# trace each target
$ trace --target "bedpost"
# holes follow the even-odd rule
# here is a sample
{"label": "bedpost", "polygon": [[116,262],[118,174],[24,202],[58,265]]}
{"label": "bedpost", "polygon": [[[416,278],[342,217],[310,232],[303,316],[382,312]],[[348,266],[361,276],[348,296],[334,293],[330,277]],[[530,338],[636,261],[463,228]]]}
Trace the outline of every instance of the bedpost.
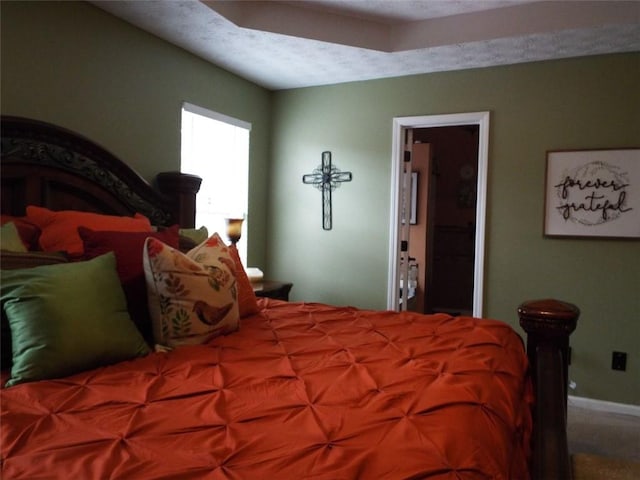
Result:
{"label": "bedpost", "polygon": [[536,397],[534,416],[532,479],[571,479],[571,468],[566,435],[566,419],[569,352],[569,337],[576,327],[580,311],[575,305],[551,299],[523,302],[518,309],[520,324],[527,334],[527,349]]}
{"label": "bedpost", "polygon": [[[568,385],[569,343],[569,337],[576,327],[580,312],[576,305],[552,299],[526,301],[519,306],[518,311],[521,326],[527,334],[527,350],[531,367],[533,368],[534,380],[540,378],[535,370],[536,366],[537,351],[540,346],[548,346],[559,350],[561,354],[563,379],[563,386]],[[566,400],[566,387],[565,389],[565,402]]]}
{"label": "bedpost", "polygon": [[173,202],[176,219],[180,226],[184,228],[191,228],[195,227],[196,200],[196,195],[200,188],[202,180],[199,176],[178,172],[162,172],[157,175],[156,179],[159,190]]}

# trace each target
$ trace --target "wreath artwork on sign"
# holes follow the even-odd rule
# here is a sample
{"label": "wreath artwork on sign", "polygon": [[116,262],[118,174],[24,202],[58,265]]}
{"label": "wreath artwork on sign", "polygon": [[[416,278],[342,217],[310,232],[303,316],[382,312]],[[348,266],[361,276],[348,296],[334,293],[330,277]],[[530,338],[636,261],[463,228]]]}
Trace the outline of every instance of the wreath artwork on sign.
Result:
{"label": "wreath artwork on sign", "polygon": [[578,236],[623,237],[640,238],[640,149],[620,149],[614,150],[569,151],[552,151],[547,154],[546,194],[545,203],[545,236]]}

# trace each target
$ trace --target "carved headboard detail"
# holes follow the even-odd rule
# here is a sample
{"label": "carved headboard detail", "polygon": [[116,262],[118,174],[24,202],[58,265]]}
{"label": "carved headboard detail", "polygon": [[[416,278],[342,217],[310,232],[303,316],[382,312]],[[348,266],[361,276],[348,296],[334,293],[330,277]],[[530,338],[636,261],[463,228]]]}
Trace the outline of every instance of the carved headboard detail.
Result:
{"label": "carved headboard detail", "polygon": [[202,180],[197,176],[175,172],[166,172],[161,175],[160,190],[156,190],[125,163],[103,148],[88,139],[69,130],[44,122],[17,117],[1,116],[1,170],[2,180],[1,205],[2,213],[14,215],[24,215],[26,205],[38,205],[54,210],[82,210],[117,215],[130,215],[138,212],[148,217],[154,225],[169,225],[178,223],[183,227],[193,227],[195,219],[195,196]]}

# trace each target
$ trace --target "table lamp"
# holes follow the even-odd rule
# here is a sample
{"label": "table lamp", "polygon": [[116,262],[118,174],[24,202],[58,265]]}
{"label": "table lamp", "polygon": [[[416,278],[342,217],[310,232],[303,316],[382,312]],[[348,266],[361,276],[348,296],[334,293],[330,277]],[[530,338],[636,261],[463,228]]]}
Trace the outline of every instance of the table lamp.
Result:
{"label": "table lamp", "polygon": [[226,218],[226,233],[231,243],[234,247],[241,237],[242,225],[245,218]]}

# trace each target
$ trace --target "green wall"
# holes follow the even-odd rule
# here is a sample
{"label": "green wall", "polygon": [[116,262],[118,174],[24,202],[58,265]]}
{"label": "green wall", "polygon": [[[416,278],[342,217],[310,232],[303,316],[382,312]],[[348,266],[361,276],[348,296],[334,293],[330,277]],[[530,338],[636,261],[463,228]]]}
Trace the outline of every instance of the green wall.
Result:
{"label": "green wall", "polygon": [[[179,111],[184,100],[252,123],[249,263],[262,267],[270,277],[293,281],[292,299],[379,308],[386,307],[392,126],[392,117],[482,111],[491,111],[484,314],[516,324],[516,306],[524,299],[553,297],[576,303],[583,311],[573,342],[572,378],[577,384],[576,395],[640,405],[640,244],[636,241],[543,239],[542,222],[545,150],[640,146],[640,55],[616,55],[415,76],[272,93],[209,64],[90,5],[76,2],[1,2],[1,109],[2,113],[37,118],[75,130],[100,143],[150,180],[160,171],[179,168]],[[322,150],[332,150],[334,162],[340,169],[353,172],[353,180],[333,192],[333,231],[321,230],[321,193],[300,181],[319,164]],[[627,372],[612,372],[609,367],[612,349],[629,352]]]}
{"label": "green wall", "polygon": [[[640,54],[624,54],[415,76],[283,91],[275,93],[272,150],[268,271],[275,277],[294,281],[293,300],[317,301],[380,309],[386,307],[390,205],[392,117],[490,111],[489,167],[487,213],[484,315],[517,324],[516,308],[523,300],[552,297],[577,304],[583,312],[572,340],[573,354],[570,376],[577,384],[575,395],[640,405],[640,243],[636,240],[549,239],[542,236],[545,155],[547,150],[627,147],[640,146]],[[303,174],[311,172],[319,163],[322,150],[332,150],[334,163],[342,170],[353,172],[353,181],[338,188],[333,194],[333,231],[321,230],[321,193],[300,181]],[[627,372],[611,371],[610,364],[613,349],[629,353]]]}
{"label": "green wall", "polygon": [[186,101],[251,123],[249,236],[258,239],[248,245],[249,263],[264,264],[266,243],[260,241],[266,228],[266,214],[271,98],[270,92],[236,76],[124,22],[85,2],[3,2],[1,6],[1,114],[24,116],[50,122],[78,132],[95,141],[128,163],[150,183],[159,171],[180,170],[180,115],[182,103]]}

